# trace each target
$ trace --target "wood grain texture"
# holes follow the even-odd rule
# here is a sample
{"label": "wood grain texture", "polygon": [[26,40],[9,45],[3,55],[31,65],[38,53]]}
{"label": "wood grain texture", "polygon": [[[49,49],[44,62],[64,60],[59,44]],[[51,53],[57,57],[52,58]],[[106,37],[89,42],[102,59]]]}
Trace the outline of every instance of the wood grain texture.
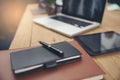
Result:
{"label": "wood grain texture", "polygon": [[[19,25],[19,27],[17,31],[14,39],[11,45],[10,49],[20,48],[27,47],[37,46],[39,45],[38,41],[44,41],[48,43],[53,43],[63,41],[69,41],[74,39],[70,38],[69,38],[58,33],[45,28],[39,25],[32,22],[32,19],[38,17],[43,17],[48,15],[43,14],[37,15],[35,16],[31,14],[31,9],[38,9],[38,5],[36,4],[31,4],[29,5],[28,5],[25,12]],[[114,52],[114,53],[98,56],[93,58],[97,63],[103,70],[104,72],[105,70],[105,80],[120,80],[120,52]],[[105,11],[102,23],[100,27],[89,31],[85,33],[80,34],[80,35],[87,34],[95,33],[99,32],[112,31],[110,30],[120,33],[120,11],[109,11],[105,10]]]}
{"label": "wood grain texture", "polygon": [[31,44],[30,40],[31,42],[31,35],[32,31],[31,33],[32,29],[32,15],[30,11],[30,6],[27,6],[25,13],[24,13],[19,25],[14,38],[10,47],[10,49],[21,48],[26,47],[30,47],[30,42]]}

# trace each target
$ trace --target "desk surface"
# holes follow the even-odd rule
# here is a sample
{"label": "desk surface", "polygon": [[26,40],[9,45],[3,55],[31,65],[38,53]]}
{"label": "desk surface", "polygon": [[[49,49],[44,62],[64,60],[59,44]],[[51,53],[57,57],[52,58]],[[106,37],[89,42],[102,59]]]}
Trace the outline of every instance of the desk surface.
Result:
{"label": "desk surface", "polygon": [[[15,36],[13,41],[12,42],[10,49],[22,48],[27,47],[39,46],[40,44],[39,45],[38,41],[44,41],[48,43],[54,43],[64,41],[71,41],[72,39],[73,38],[69,38],[62,35],[58,33],[52,31],[40,26],[40,25],[33,23],[32,20],[33,18],[46,16],[48,16],[44,14],[38,15],[33,15],[31,12],[31,10],[37,10],[39,9],[37,4],[31,4],[27,6],[22,18],[20,22]],[[102,69],[105,73],[105,79],[108,80],[120,80],[120,52],[115,52],[112,54],[110,54],[98,56],[93,58]],[[99,32],[109,31],[113,30],[111,31],[115,31],[119,33],[120,33],[120,11],[109,11],[105,10],[104,17],[102,23],[100,27],[89,31],[85,33],[82,34],[87,34]]]}

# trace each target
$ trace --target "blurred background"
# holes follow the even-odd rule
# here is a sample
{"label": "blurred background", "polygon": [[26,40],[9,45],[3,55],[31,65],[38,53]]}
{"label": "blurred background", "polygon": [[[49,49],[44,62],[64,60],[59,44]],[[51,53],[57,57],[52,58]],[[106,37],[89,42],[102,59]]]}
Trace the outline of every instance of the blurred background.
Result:
{"label": "blurred background", "polygon": [[18,25],[20,21],[22,15],[23,15],[26,5],[30,3],[36,3],[39,1],[37,0],[0,0],[0,50],[9,49],[9,47],[14,36]]}
{"label": "blurred background", "polygon": [[[51,3],[55,3],[56,2],[58,9],[60,5],[62,5],[61,1],[63,0],[56,0],[58,1],[54,0],[0,0],[0,50],[4,50],[9,49],[9,47],[13,39],[17,29],[17,27],[23,14],[25,9],[27,5],[28,4],[35,3],[39,3],[39,8],[40,6],[42,7],[46,7],[44,8],[51,9],[47,11],[52,11],[52,8],[54,8],[51,4]],[[116,4],[117,3],[119,9],[120,11],[120,7],[119,7],[120,5],[120,0],[108,0],[109,3],[114,4],[115,4],[115,5],[109,7],[111,8],[108,10],[114,10],[116,8]],[[48,12],[48,14],[53,14],[53,12]],[[50,5],[47,4],[50,3]]]}

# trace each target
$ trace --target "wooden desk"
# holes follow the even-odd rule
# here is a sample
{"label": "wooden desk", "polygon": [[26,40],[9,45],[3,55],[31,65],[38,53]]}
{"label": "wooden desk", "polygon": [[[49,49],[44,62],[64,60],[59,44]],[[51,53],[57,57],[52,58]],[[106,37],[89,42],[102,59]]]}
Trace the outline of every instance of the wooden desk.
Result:
{"label": "wooden desk", "polygon": [[[42,17],[47,15],[43,14],[45,15],[36,15],[38,16],[32,15],[31,10],[34,9],[38,9],[38,5],[36,4],[31,4],[29,5],[28,5],[22,18],[18,28],[15,36],[10,48],[11,49],[21,48],[28,47],[38,46],[39,45],[38,41],[40,40],[44,41],[48,43],[53,43],[63,41],[69,41],[73,39],[71,38],[69,38],[57,33],[42,27],[39,25],[32,22],[32,19],[36,17]],[[103,70],[106,74],[105,75],[105,79],[108,80],[120,80],[120,52],[114,52],[116,53],[105,55],[103,55],[96,57],[93,58],[97,63]],[[110,31],[112,30],[117,32],[120,33],[120,12],[118,11],[109,11],[105,10],[105,12],[102,24],[100,27],[93,30],[89,31],[85,33],[82,34],[88,34],[98,32]]]}

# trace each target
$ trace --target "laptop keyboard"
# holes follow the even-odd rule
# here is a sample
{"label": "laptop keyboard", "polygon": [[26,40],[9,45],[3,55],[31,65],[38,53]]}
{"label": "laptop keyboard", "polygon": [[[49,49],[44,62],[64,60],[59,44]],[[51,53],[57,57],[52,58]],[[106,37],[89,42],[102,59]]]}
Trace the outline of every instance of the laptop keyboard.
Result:
{"label": "laptop keyboard", "polygon": [[66,23],[79,27],[83,26],[81,27],[85,27],[92,24],[92,23],[85,22],[83,21],[77,20],[70,18],[69,18],[62,16],[55,16],[50,18],[61,21],[65,23]]}

